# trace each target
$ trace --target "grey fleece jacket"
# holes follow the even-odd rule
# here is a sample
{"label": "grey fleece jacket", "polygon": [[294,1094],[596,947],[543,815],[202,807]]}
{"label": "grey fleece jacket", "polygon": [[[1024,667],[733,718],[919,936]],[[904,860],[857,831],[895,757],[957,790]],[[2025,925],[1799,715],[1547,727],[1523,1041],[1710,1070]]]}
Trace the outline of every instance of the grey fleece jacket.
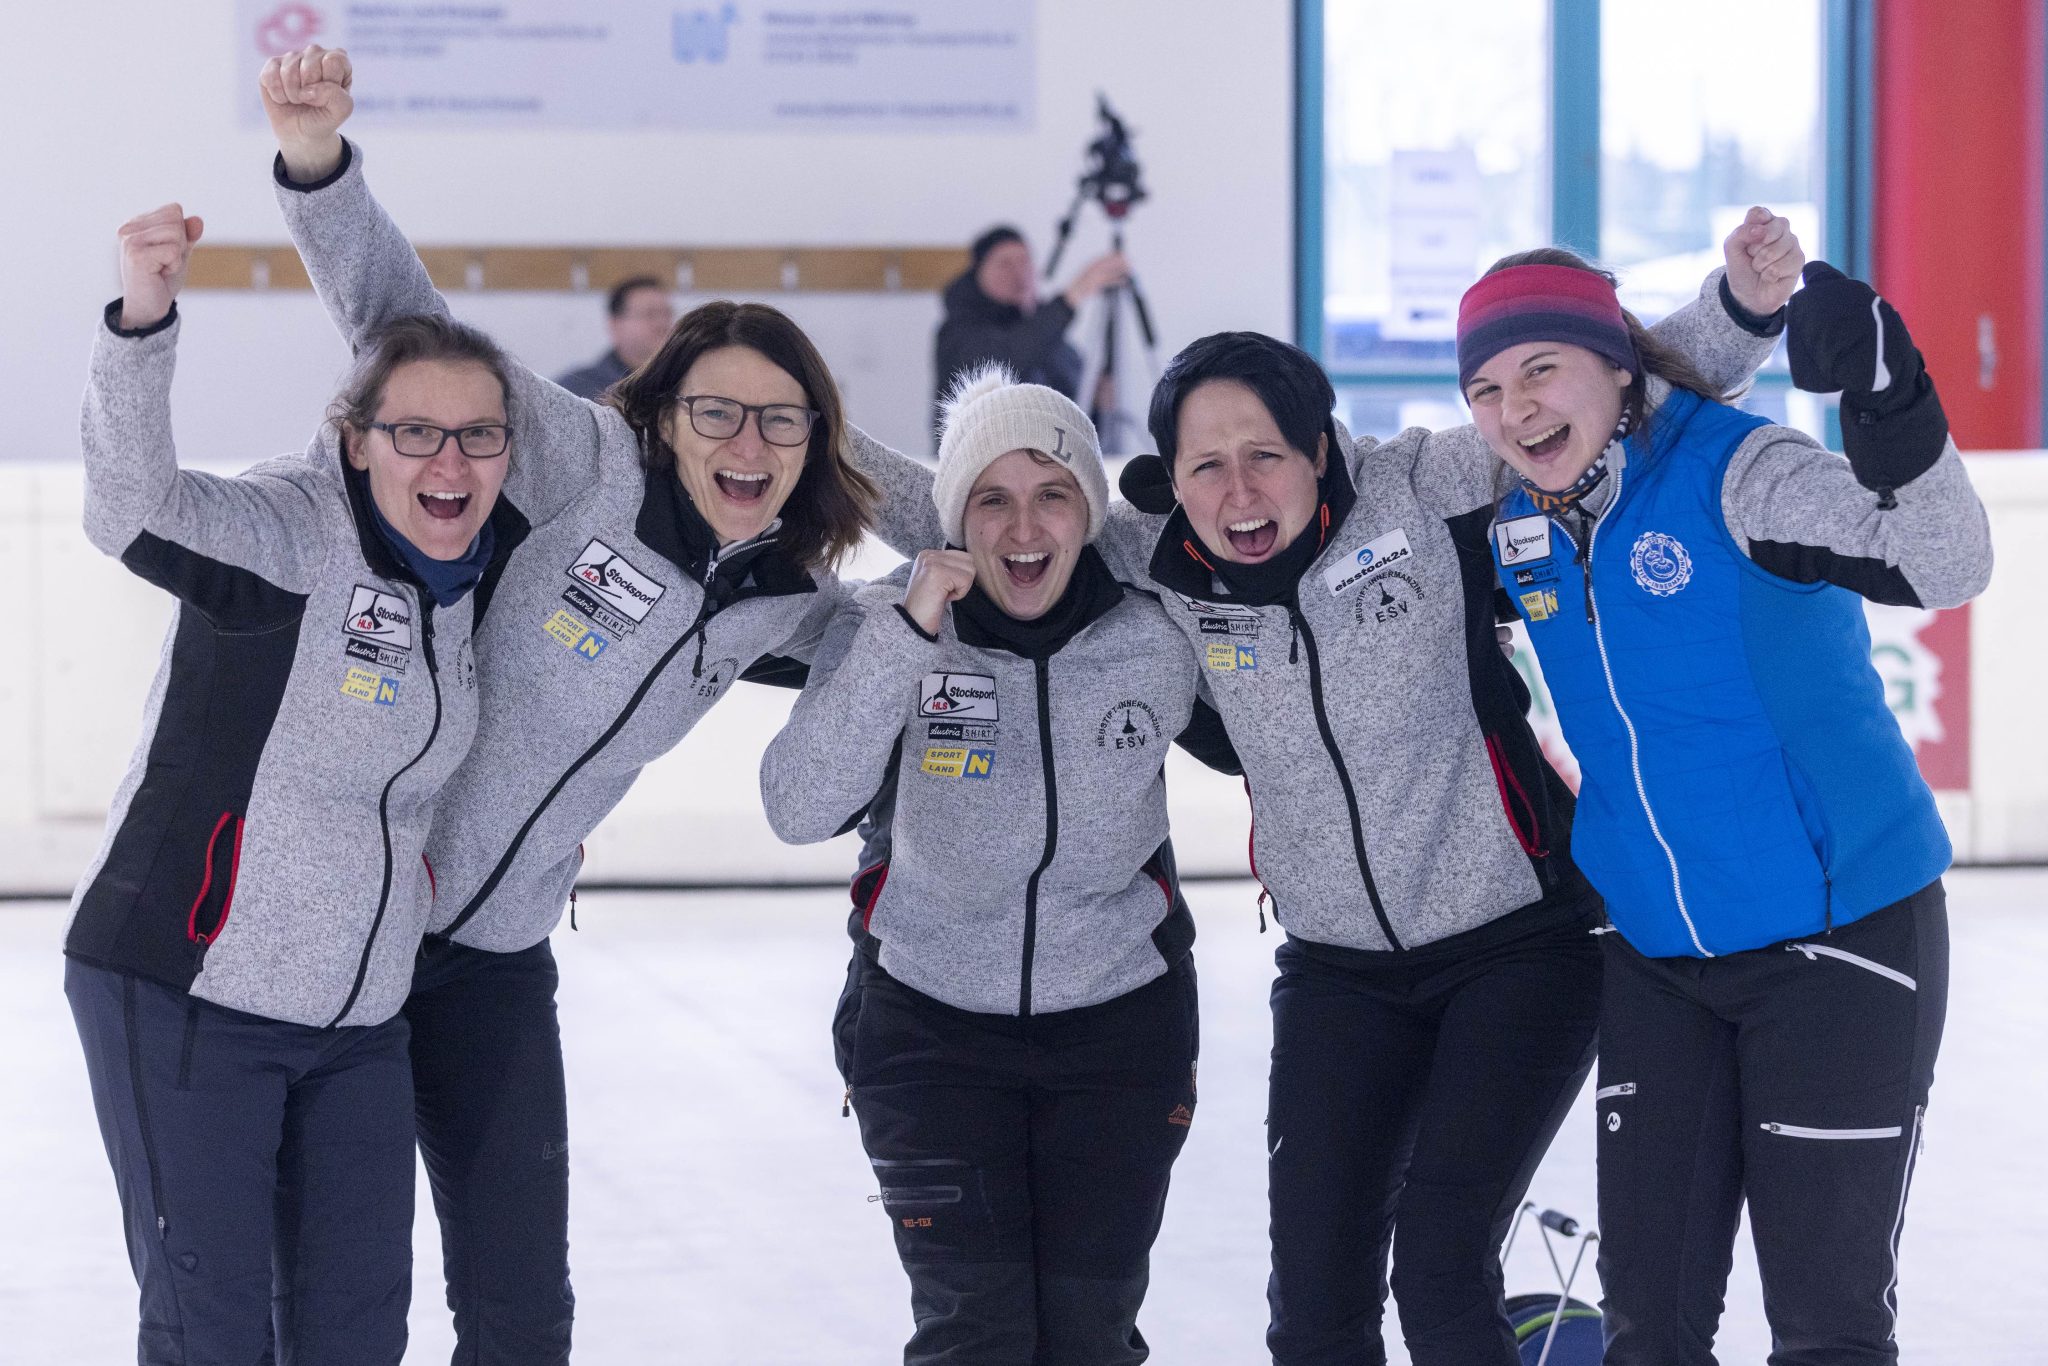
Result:
{"label": "grey fleece jacket", "polygon": [[781,838],[797,844],[829,838],[865,811],[863,870],[855,882],[854,934],[900,982],[961,1010],[1017,1015],[1066,1010],[1111,1000],[1161,975],[1192,944],[1193,922],[1174,888],[1162,767],[1167,747],[1189,722],[1198,676],[1156,600],[1134,589],[1043,661],[962,643],[950,619],[933,641],[896,609],[909,573],[907,566],[857,592],[833,620],[792,717],[763,757],[762,788],[769,820]]}
{"label": "grey fleece jacket", "polygon": [[[1493,642],[1494,588],[1487,542],[1498,462],[1473,426],[1439,432],[1413,428],[1385,441],[1339,433],[1356,501],[1333,527],[1290,602],[1262,606],[1235,600],[1193,552],[1200,549],[1183,516],[1149,517],[1119,500],[1112,508],[1099,546],[1116,573],[1160,590],[1169,619],[1203,674],[1248,777],[1253,817],[1252,864],[1289,933],[1313,942],[1360,950],[1412,949],[1483,925],[1546,898],[1582,896],[1586,888],[1568,859],[1570,796],[1544,762],[1523,714],[1527,699]],[[1720,305],[1718,270],[1705,279],[1700,298],[1653,329],[1720,385],[1735,389],[1766,359],[1774,341],[1742,328]],[[855,463],[885,489],[879,531],[901,551],[936,543],[929,468],[856,436]]]}
{"label": "grey fleece jacket", "polygon": [[[722,548],[672,476],[648,477],[637,436],[616,410],[581,399],[515,362],[511,371],[511,419],[517,456],[504,495],[532,520],[531,530],[512,553],[478,624],[477,652],[484,709],[472,753],[443,791],[429,849],[441,889],[430,931],[488,951],[516,952],[544,939],[558,923],[582,863],[581,843],[626,793],[644,766],[676,746],[747,668],[766,655],[806,657],[841,596],[836,579],[794,566],[777,554],[771,537]],[[352,346],[391,317],[449,312],[412,247],[367,189],[360,150],[348,143],[348,161],[328,180],[304,188],[279,179],[277,201],[322,302]]]}
{"label": "grey fleece jacket", "polygon": [[73,898],[65,952],[86,961],[166,982],[209,1002],[271,1019],[312,1026],[377,1024],[395,1015],[410,990],[415,953],[434,897],[424,853],[434,801],[466,751],[477,722],[478,697],[470,645],[471,597],[438,609],[371,526],[365,488],[326,433],[302,456],[270,460],[233,479],[178,469],[168,404],[180,323],[138,334],[98,329],[82,420],[87,534],[95,545],[178,600],[145,710],[142,737],[112,803],[106,838]]}

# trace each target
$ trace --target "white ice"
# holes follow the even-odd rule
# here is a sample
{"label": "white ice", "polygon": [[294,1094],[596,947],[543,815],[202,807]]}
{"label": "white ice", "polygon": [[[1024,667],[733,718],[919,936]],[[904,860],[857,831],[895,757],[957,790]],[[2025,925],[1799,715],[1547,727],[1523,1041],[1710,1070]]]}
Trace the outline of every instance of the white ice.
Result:
{"label": "white ice", "polygon": [[[906,1289],[852,1121],[844,1119],[826,1030],[847,962],[843,894],[765,893],[585,895],[577,933],[557,932],[573,1132],[572,1249],[579,1362],[881,1363],[897,1358],[909,1320]],[[1905,1363],[1991,1365],[2048,1362],[2048,1178],[2048,1065],[2048,871],[1985,871],[1952,874],[1953,976],[1948,1027],[1903,1244],[1900,1337]],[[60,989],[60,906],[0,905],[0,1024],[7,1040],[0,1167],[0,1359],[47,1366],[133,1359],[135,1294],[74,1033]],[[1200,1112],[1177,1170],[1141,1326],[1165,1366],[1261,1362],[1266,1269],[1262,1123],[1269,1028],[1266,996],[1277,933],[1257,934],[1250,884],[1197,884],[1203,1035]],[[1531,1198],[1592,1221],[1594,1139],[1589,1087],[1535,1180]],[[442,1304],[436,1232],[421,1180],[410,1362],[446,1362],[453,1339]],[[1769,1336],[1744,1235],[1720,1341],[1725,1366],[1764,1361]],[[1540,1247],[1526,1230],[1509,1265],[1510,1292],[1554,1284]],[[1389,1355],[1406,1363],[1389,1308]],[[1594,1298],[1590,1267],[1578,1291]]]}

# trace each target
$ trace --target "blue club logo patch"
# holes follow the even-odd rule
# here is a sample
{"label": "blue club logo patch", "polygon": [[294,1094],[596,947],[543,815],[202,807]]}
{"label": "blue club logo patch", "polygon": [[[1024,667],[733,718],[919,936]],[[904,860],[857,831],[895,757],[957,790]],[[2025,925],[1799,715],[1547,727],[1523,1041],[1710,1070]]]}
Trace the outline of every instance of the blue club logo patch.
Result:
{"label": "blue club logo patch", "polygon": [[1693,570],[1691,557],[1683,545],[1672,536],[1659,532],[1645,532],[1633,544],[1630,559],[1632,575],[1640,586],[1657,596],[1666,597],[1676,594],[1690,582]]}

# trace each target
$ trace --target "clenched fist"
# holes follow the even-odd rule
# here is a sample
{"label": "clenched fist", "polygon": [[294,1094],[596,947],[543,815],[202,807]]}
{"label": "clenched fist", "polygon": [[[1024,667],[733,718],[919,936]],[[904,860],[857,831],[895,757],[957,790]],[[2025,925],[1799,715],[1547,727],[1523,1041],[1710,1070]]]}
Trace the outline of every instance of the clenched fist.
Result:
{"label": "clenched fist", "polygon": [[974,584],[975,572],[971,555],[962,549],[923,550],[917,555],[902,601],[903,610],[929,635],[938,635],[948,605],[964,597]]}
{"label": "clenched fist", "polygon": [[339,130],[353,111],[352,65],[345,50],[310,46],[266,61],[259,76],[259,90],[289,176],[299,184],[322,180],[340,165],[344,150]]}
{"label": "clenched fist", "polygon": [[1784,307],[1798,284],[1805,258],[1802,246],[1786,219],[1756,205],[1723,242],[1729,288],[1737,301],[1752,314],[1768,318]]}
{"label": "clenched fist", "polygon": [[201,218],[185,216],[181,205],[173,203],[128,220],[119,230],[120,272],[123,292],[119,326],[133,331],[153,326],[167,315],[186,278],[192,247],[204,232]]}

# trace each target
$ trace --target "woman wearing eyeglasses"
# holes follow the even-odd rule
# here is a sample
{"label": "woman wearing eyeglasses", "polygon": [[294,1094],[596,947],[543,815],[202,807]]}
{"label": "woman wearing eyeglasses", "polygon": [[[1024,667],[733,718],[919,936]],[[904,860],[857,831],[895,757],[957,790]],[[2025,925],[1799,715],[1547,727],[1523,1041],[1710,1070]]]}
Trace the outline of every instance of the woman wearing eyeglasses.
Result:
{"label": "woman wearing eyeglasses", "polygon": [[[804,655],[841,597],[830,567],[861,538],[872,490],[842,459],[843,417],[835,383],[812,343],[785,315],[767,306],[716,302],[684,316],[657,354],[596,406],[515,365],[511,401],[535,479],[519,491],[530,524],[489,594],[477,641],[483,717],[471,756],[441,798],[429,849],[441,890],[409,1000],[419,1140],[440,1218],[459,1361],[553,1363],[568,1359],[573,1306],[567,1268],[567,1124],[550,935],[581,868],[581,843],[651,761],[676,745],[749,667],[768,656]],[[317,290],[351,342],[394,313],[447,313],[411,246],[366,189],[359,152],[338,133],[352,106],[347,55],[314,48],[266,64],[260,86],[279,143],[278,200]]]}
{"label": "woman wearing eyeglasses", "polygon": [[201,224],[168,204],[120,230],[122,294],[98,329],[83,417],[87,533],[94,544],[178,600],[136,751],[113,802],[105,842],[74,896],[64,973],[140,1290],[139,1360],[149,1362],[270,1360],[397,1363],[403,1354],[411,1274],[413,1096],[403,1007],[433,894],[423,857],[433,803],[468,748],[479,710],[470,634],[476,590],[514,534],[517,520],[498,496],[509,464],[505,360],[486,336],[443,318],[400,318],[365,336],[354,368],[311,450],[225,478],[178,469],[168,399],[181,324],[175,304]]}

